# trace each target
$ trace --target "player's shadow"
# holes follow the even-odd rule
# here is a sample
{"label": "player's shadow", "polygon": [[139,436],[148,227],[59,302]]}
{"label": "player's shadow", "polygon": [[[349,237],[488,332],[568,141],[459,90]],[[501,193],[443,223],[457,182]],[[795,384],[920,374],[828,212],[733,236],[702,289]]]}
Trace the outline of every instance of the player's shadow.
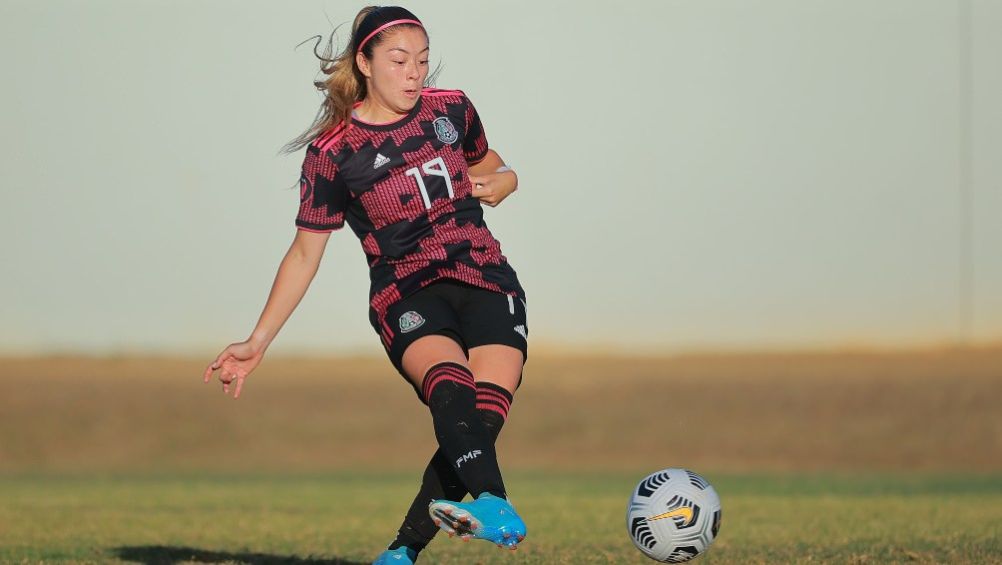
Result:
{"label": "player's shadow", "polygon": [[113,554],[121,560],[149,565],[172,565],[183,562],[208,563],[234,563],[260,565],[367,565],[361,562],[346,560],[335,557],[331,558],[284,556],[260,553],[215,551],[188,547],[170,546],[125,546],[112,549]]}

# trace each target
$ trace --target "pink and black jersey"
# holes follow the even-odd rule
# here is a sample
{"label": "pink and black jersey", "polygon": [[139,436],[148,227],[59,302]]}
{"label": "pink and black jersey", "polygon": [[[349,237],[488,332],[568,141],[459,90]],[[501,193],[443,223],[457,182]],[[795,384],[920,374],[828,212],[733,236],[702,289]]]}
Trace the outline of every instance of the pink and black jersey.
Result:
{"label": "pink and black jersey", "polygon": [[296,224],[301,230],[328,231],[338,230],[347,222],[361,242],[370,267],[370,321],[387,342],[395,333],[384,321],[386,310],[396,301],[440,279],[450,279],[521,298],[525,297],[516,275],[484,221],[481,202],[472,196],[467,164],[481,160],[487,153],[488,143],[475,108],[461,91],[425,88],[411,112],[399,120],[388,124],[372,124],[356,119],[319,137],[307,147],[301,178],[301,202]]}

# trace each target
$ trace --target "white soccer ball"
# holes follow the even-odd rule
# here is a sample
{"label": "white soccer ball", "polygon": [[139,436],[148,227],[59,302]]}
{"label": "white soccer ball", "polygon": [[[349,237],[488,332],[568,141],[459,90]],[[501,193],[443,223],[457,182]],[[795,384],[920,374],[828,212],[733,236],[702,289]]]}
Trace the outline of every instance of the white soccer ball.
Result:
{"label": "white soccer ball", "polygon": [[627,515],[627,529],[633,542],[637,548],[649,557],[660,562],[677,563],[687,561],[706,551],[719,531],[721,520],[721,503],[713,487],[699,475],[685,469],[669,468],[651,474],[640,481],[630,497]]}

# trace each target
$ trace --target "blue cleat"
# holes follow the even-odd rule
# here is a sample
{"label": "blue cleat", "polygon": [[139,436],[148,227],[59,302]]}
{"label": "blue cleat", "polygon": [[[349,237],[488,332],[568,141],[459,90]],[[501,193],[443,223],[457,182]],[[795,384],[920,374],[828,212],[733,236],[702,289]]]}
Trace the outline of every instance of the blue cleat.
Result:
{"label": "blue cleat", "polygon": [[413,565],[417,558],[417,552],[405,546],[392,550],[387,550],[378,556],[372,565]]}
{"label": "blue cleat", "polygon": [[471,539],[482,539],[513,550],[526,537],[526,526],[507,500],[484,492],[475,501],[464,503],[442,500],[434,500],[429,507],[429,512],[435,524],[451,536],[459,535],[465,542]]}

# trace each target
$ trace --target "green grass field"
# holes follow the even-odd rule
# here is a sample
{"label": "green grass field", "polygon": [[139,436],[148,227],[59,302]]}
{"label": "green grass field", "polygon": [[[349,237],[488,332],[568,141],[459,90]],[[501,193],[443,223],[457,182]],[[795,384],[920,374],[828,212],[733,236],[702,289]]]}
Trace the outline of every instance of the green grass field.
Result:
{"label": "green grass field", "polygon": [[[724,513],[720,536],[701,563],[1002,563],[1002,345],[983,349],[888,353],[721,355],[656,358],[532,356],[498,446],[511,496],[529,526],[529,537],[516,553],[484,543],[436,538],[420,563],[652,563],[631,545],[625,526],[626,503],[633,487],[646,474],[672,465],[691,468],[712,482],[721,497]],[[368,563],[392,538],[435,443],[428,412],[383,359],[266,359],[237,402],[200,378],[205,361],[197,358],[0,358],[0,563]]]}
{"label": "green grass field", "polygon": [[[0,480],[0,562],[22,563],[62,561],[73,563],[129,562],[138,563],[368,563],[386,543],[415,485],[413,476],[338,474],[320,477],[105,477],[101,478],[9,477]],[[720,536],[701,563],[1002,563],[1002,476],[828,475],[707,475],[721,495],[724,515]],[[504,551],[480,541],[465,543],[440,535],[422,556],[425,563],[650,563],[630,544],[624,525],[625,503],[638,475],[594,475],[515,473],[508,480],[514,499],[530,528],[530,537],[517,552]]]}

